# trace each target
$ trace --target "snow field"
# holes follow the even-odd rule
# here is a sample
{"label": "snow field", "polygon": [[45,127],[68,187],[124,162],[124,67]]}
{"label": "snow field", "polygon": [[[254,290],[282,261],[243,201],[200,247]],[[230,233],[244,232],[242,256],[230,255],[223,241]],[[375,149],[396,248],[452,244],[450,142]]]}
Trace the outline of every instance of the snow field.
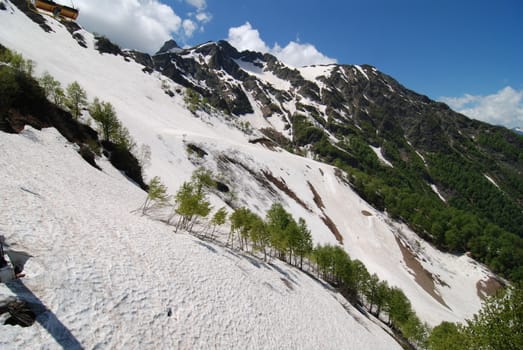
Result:
{"label": "snow field", "polygon": [[[142,204],[145,194],[106,162],[98,159],[104,171],[99,171],[88,165],[54,129],[38,131],[28,127],[19,135],[0,133],[0,176],[3,186],[0,207],[0,231],[12,248],[25,251],[32,255],[25,268],[27,275],[22,282],[48,310],[38,316],[39,323],[27,328],[2,326],[1,349],[36,348],[61,348],[55,339],[62,339],[62,344],[81,344],[83,348],[164,349],[270,349],[279,348],[302,349],[329,349],[352,348],[399,349],[396,343],[376,325],[360,316],[357,320],[348,313],[336,299],[334,293],[314,279],[275,260],[269,264],[185,234],[174,234],[171,227],[131,212]],[[0,285],[0,295],[2,299],[15,293],[5,285]]]}

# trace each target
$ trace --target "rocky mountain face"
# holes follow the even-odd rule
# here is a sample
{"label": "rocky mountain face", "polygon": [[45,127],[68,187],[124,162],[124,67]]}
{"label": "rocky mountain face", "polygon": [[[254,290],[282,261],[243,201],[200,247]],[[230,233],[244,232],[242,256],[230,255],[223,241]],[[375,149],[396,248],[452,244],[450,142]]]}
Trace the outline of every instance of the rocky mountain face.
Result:
{"label": "rocky mountain face", "polygon": [[348,174],[346,179],[359,194],[377,208],[408,224],[421,236],[445,250],[460,252],[468,251],[506,277],[518,280],[523,278],[521,263],[523,255],[523,138],[506,129],[470,119],[453,111],[447,106],[407,89],[391,77],[368,65],[334,65],[293,68],[285,65],[272,55],[246,51],[240,52],[225,41],[211,42],[187,49],[180,48],[174,41],[169,41],[154,55],[132,55],[148,72],[157,71],[186,88],[185,94],[192,97],[193,108],[213,108],[240,121],[250,122],[247,128],[262,133],[269,142],[296,153],[309,156],[336,166]]}

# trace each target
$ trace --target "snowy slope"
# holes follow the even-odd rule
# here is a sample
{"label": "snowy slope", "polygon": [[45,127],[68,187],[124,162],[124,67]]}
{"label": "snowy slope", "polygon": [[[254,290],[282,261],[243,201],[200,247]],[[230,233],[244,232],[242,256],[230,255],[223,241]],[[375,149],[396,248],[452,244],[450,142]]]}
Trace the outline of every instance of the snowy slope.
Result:
{"label": "snowy slope", "polygon": [[54,348],[65,347],[140,349],[252,348],[339,349],[346,348],[400,349],[391,337],[352,308],[346,311],[329,289],[307,275],[274,260],[271,265],[184,234],[174,234],[171,227],[131,212],[141,204],[145,194],[106,162],[100,161],[104,171],[99,171],[88,165],[54,129],[37,131],[29,127],[20,135],[0,133],[0,175],[3,199],[0,203],[0,231],[12,249],[32,254],[25,268],[27,277],[8,286],[0,284],[0,300],[12,295],[46,306],[35,325],[29,328],[1,326],[0,349]]}
{"label": "snowy slope", "polygon": [[[152,166],[146,170],[149,178],[158,174],[174,193],[183,180],[187,180],[197,165],[204,165],[223,178],[235,193],[238,205],[246,205],[262,215],[274,201],[280,201],[296,218],[303,217],[311,228],[315,242],[337,244],[337,239],[321,218],[326,216],[334,222],[343,239],[343,246],[352,257],[361,260],[372,273],[403,289],[420,317],[434,326],[443,320],[458,321],[470,317],[480,308],[481,302],[476,286],[479,281],[489,278],[488,271],[467,258],[441,253],[419,239],[409,229],[394,224],[359,198],[337,175],[332,167],[282,151],[274,151],[257,144],[249,144],[249,136],[241,132],[228,117],[200,112],[195,116],[185,107],[182,95],[178,94],[171,98],[162,91],[162,82],[173,87],[178,85],[157,73],[143,74],[141,65],[134,62],[126,62],[123,57],[97,53],[93,48],[93,38],[90,33],[82,32],[89,46],[88,50],[80,47],[62,25],[50,19],[54,33],[46,33],[16,10],[0,12],[0,43],[37,62],[37,76],[47,70],[64,85],[76,80],[86,89],[91,99],[97,96],[113,104],[120,118],[139,144],[148,144],[152,150]],[[302,204],[274,186],[253,177],[251,173],[263,174],[268,173],[282,182],[301,200]],[[270,84],[284,84],[273,76],[244,63],[243,69]],[[189,159],[186,149],[188,142],[197,145],[209,153],[203,160]],[[308,80],[329,73],[330,66],[301,69]],[[407,251],[400,242],[407,244],[417,263],[418,273],[409,260]],[[420,273],[430,277],[435,285],[426,287],[420,280]],[[314,200],[314,191],[321,197],[324,207],[319,207]],[[216,206],[223,205],[218,197],[212,199]],[[224,156],[236,162],[223,162]]]}

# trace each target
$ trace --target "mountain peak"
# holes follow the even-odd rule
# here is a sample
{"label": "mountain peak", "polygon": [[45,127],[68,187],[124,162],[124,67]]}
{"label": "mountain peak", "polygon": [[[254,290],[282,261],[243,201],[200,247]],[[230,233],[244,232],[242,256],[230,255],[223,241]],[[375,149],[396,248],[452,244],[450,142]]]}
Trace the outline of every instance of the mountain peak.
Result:
{"label": "mountain peak", "polygon": [[177,43],[174,39],[169,39],[169,40],[165,42],[156,54],[160,54],[170,52],[177,52],[181,50],[181,49]]}

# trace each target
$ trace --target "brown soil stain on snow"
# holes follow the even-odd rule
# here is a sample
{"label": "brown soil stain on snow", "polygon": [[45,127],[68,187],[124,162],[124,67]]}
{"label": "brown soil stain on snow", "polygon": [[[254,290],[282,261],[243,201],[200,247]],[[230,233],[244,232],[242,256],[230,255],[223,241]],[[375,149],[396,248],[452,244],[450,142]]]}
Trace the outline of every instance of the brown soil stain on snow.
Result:
{"label": "brown soil stain on snow", "polygon": [[497,279],[493,277],[489,277],[485,280],[479,280],[476,284],[477,291],[477,295],[483,300],[490,296],[492,296],[496,294],[496,292],[504,287],[504,284],[497,280]]}
{"label": "brown soil stain on snow", "polygon": [[324,223],[334,235],[338,242],[343,245],[343,237],[335,224],[330,217],[329,217],[324,213],[323,212],[323,216],[320,217],[321,219]]}
{"label": "brown soil stain on snow", "polygon": [[330,217],[324,212],[325,206],[321,197],[318,192],[308,180],[308,185],[313,195],[313,200],[318,208],[320,209],[323,215],[319,217],[334,235],[337,240],[340,244],[343,244],[343,237],[335,224]]}
{"label": "brown soil stain on snow", "polygon": [[281,178],[276,178],[271,172],[262,170],[262,174],[264,175],[267,180],[277,187],[277,188],[285,193],[305,209],[310,212],[311,212],[311,210],[305,202],[300,198],[286,185],[285,181]]}
{"label": "brown soil stain on snow", "polygon": [[310,189],[313,194],[313,200],[319,209],[322,210],[326,207],[325,206],[321,197],[312,184],[309,181],[307,182]]}
{"label": "brown soil stain on snow", "polygon": [[434,281],[434,276],[424,268],[421,264],[416,258],[413,252],[406,246],[396,237],[396,241],[401,251],[404,260],[408,268],[413,271],[416,283],[422,287],[426,292],[442,305],[450,309],[443,299],[440,295],[436,293],[436,289]]}

